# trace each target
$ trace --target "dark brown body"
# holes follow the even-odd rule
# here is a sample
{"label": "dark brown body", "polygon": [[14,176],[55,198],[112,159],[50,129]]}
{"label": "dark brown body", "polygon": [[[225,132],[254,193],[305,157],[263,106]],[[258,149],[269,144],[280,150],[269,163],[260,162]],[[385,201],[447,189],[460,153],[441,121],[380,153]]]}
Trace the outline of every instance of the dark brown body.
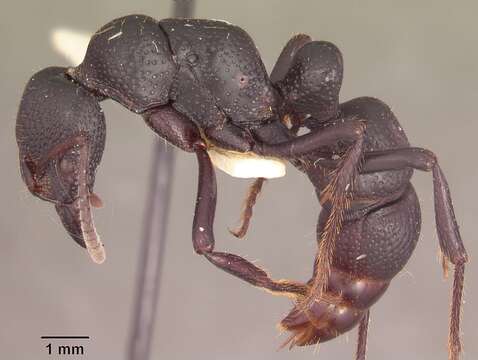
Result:
{"label": "dark brown body", "polygon": [[[349,208],[346,212],[342,227],[337,239],[325,299],[314,302],[309,315],[295,309],[280,323],[285,329],[295,332],[298,337],[294,345],[305,345],[331,339],[350,329],[359,323],[368,310],[380,297],[384,293],[393,277],[404,267],[411,255],[419,238],[421,221],[419,201],[410,180],[413,170],[407,168],[400,170],[383,171],[358,175],[353,188],[354,195]],[[408,141],[396,118],[387,105],[374,98],[358,98],[340,105],[339,115],[335,120],[321,124],[320,127],[333,126],[333,123],[356,117],[365,120],[368,125],[363,148],[367,152],[409,147]],[[320,165],[324,153],[334,154],[343,153],[344,149],[339,145],[334,148],[322,148],[320,153],[307,157],[304,165],[299,165],[300,169],[306,173],[316,189],[318,198],[330,181],[332,169]],[[317,237],[320,242],[326,221],[331,213],[326,205],[320,213],[317,229]],[[335,299],[332,305],[329,298]]]}
{"label": "dark brown body", "polygon": [[[411,147],[399,123],[389,107],[378,99],[362,97],[340,104],[339,97],[343,72],[343,58],[338,48],[331,43],[312,40],[308,35],[300,34],[290,39],[281,53],[271,74],[271,80],[282,97],[280,113],[283,124],[273,123],[254,130],[254,136],[262,142],[262,149],[273,150],[280,149],[290,162],[310,178],[322,207],[317,228],[318,247],[310,280],[304,284],[291,281],[274,281],[263,272],[235,261],[234,269],[226,270],[256,286],[296,298],[296,304],[279,326],[292,333],[286,342],[290,347],[308,345],[329,340],[349,330],[360,322],[356,360],[365,360],[370,308],[385,292],[391,280],[407,263],[417,243],[420,231],[421,217],[418,199],[410,181],[413,170],[432,172],[436,226],[444,269],[450,263],[454,265],[454,274],[448,343],[450,360],[458,360],[461,349],[460,334],[460,310],[467,256],[455,217],[449,187],[435,154],[429,150],[418,147]],[[233,235],[245,236],[256,198],[265,179],[257,179],[249,192],[241,226]],[[292,137],[307,140],[318,133],[322,135],[322,143],[316,143],[314,149],[299,156],[289,156],[298,147],[284,147]],[[225,260],[217,261],[213,262],[223,269],[227,268]],[[297,135],[302,127],[311,130],[309,134]]]}
{"label": "dark brown body", "polygon": [[[216,266],[258,287],[295,298],[298,304],[282,322],[282,327],[291,331],[290,345],[306,345],[328,340],[350,329],[360,322],[357,360],[364,360],[369,308],[385,291],[390,281],[406,264],[416,244],[420,228],[420,212],[417,198],[409,181],[413,170],[432,171],[437,230],[444,261],[455,265],[449,344],[450,360],[457,360],[461,349],[459,334],[459,316],[467,255],[458,230],[447,182],[434,154],[429,150],[411,147],[390,109],[376,98],[359,98],[339,105],[339,95],[343,72],[343,57],[336,45],[323,41],[315,41],[303,34],[295,36],[287,43],[269,77],[252,40],[243,29],[221,21],[184,19],[157,21],[145,15],[129,15],[109,22],[93,35],[83,62],[76,68],[47,68],[33,76],[26,87],[17,119],[17,132],[22,176],[32,194],[53,203],[67,231],[81,246],[85,246],[94,262],[101,263],[106,259],[103,246],[94,226],[91,209],[101,203],[93,189],[95,174],[104,147],[105,129],[100,101],[110,98],[142,116],[155,133],[184,151],[195,153],[198,161],[198,190],[192,230],[193,248]],[[312,278],[306,283],[271,279],[265,271],[238,255],[216,251],[213,227],[216,207],[216,187],[215,172],[207,151],[210,144],[231,150],[287,159],[310,177],[323,208],[318,225],[318,248]],[[259,190],[254,190],[247,201],[250,209]],[[296,135],[300,127],[310,128],[310,134]]]}

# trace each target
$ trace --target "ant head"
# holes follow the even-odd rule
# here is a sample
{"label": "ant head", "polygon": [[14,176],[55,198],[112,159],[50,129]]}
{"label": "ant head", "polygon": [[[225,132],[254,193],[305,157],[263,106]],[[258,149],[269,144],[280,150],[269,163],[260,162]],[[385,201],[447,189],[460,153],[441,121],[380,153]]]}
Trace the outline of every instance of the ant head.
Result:
{"label": "ant head", "polygon": [[80,216],[81,202],[84,210],[92,202],[98,205],[98,198],[92,194],[96,170],[103,152],[105,140],[105,123],[103,114],[98,102],[98,98],[67,77],[65,68],[51,67],[38,72],[29,81],[24,92],[17,117],[16,135],[19,148],[22,177],[31,192],[42,199],[54,203],[64,225],[75,241],[84,246],[83,226],[86,221],[92,224],[92,219]]}
{"label": "ant head", "polygon": [[343,63],[342,56],[338,48],[332,43],[321,41],[314,41],[306,44],[298,50],[296,54],[289,70],[284,78],[277,84],[281,91],[285,99],[287,109],[305,119],[310,117],[319,122],[328,120],[337,115],[339,100],[339,92],[341,87],[343,75]]}

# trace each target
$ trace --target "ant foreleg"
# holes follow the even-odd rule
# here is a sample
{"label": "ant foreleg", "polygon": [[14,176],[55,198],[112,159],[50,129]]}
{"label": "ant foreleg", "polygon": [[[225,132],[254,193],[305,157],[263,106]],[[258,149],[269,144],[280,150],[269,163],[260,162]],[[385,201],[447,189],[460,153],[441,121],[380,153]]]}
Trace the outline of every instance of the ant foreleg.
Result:
{"label": "ant foreleg", "polygon": [[221,269],[254,285],[276,293],[286,294],[291,296],[304,295],[307,291],[307,286],[283,280],[275,281],[269,278],[265,271],[237,255],[213,251],[215,243],[213,228],[215,214],[217,194],[216,187],[216,177],[212,163],[206,150],[206,146],[201,140],[199,131],[192,121],[172,108],[166,106],[147,113],[145,119],[149,126],[162,137],[180,148],[189,152],[195,152],[198,160],[199,169],[197,198],[192,232],[193,244],[195,250],[198,254],[205,255],[208,260]]}
{"label": "ant foreleg", "polygon": [[215,173],[210,159],[205,149],[197,145],[196,150],[199,167],[199,172],[198,189],[195,213],[193,224],[193,244],[196,252],[203,255],[212,263],[223,270],[253,285],[278,294],[297,297],[299,295],[305,295],[308,289],[307,285],[284,280],[275,281],[270,278],[265,271],[239,256],[232,254],[220,252],[214,252],[214,239],[213,226],[216,204],[216,184]]}
{"label": "ant foreleg", "polygon": [[[198,191],[193,229],[193,242],[196,252],[205,255],[212,263],[226,271],[251,283],[274,292],[289,292],[289,285],[284,286],[284,281],[276,282],[270,279],[265,272],[246,260],[232,254],[218,253],[213,252],[214,244],[213,224],[216,202],[216,185],[215,176],[212,164],[206,151],[197,146],[196,151],[199,164],[199,176]],[[345,155],[335,175],[336,181],[329,187],[326,200],[330,200],[336,212],[342,213],[347,208],[347,202],[339,199],[345,199],[353,180],[361,156],[365,126],[363,122],[351,120],[335,127],[328,128],[275,144],[258,143],[254,145],[253,151],[261,155],[267,155],[281,157],[294,157],[314,151],[319,147],[335,144],[339,140],[349,139],[355,143]],[[318,266],[318,273],[327,273],[330,260],[321,262],[322,266]],[[342,220],[342,216],[332,216],[333,226],[338,227],[336,220]],[[333,248],[333,241],[324,241],[324,243],[332,243],[331,247]],[[339,232],[329,232],[328,235],[334,235]],[[327,250],[325,254],[331,254]]]}
{"label": "ant foreleg", "polygon": [[214,249],[215,242],[214,237],[213,226],[215,214],[217,194],[216,177],[212,163],[206,150],[198,146],[196,149],[196,154],[198,161],[199,170],[197,198],[194,216],[192,233],[194,250],[199,254],[203,255],[207,253],[211,253]]}
{"label": "ant foreleg", "polygon": [[195,144],[201,141],[200,131],[194,123],[186,116],[180,113],[170,106],[162,106],[149,111],[143,114],[143,118],[149,127],[162,138],[181,149],[187,152],[195,152],[194,145]]}
{"label": "ant foreleg", "polygon": [[144,116],[146,123],[160,136],[174,145],[188,152],[195,152],[198,158],[199,168],[198,191],[195,214],[193,224],[193,243],[195,251],[200,254],[214,250],[214,235],[212,230],[216,204],[216,181],[212,164],[207,153],[198,128],[189,118],[169,106],[156,108],[152,111],[147,112]]}
{"label": "ant foreleg", "polygon": [[145,120],[152,129],[163,138],[182,149],[189,152],[196,152],[199,167],[198,188],[192,234],[194,250],[199,254],[204,255],[216,266],[256,286],[278,293],[297,294],[295,293],[305,294],[307,286],[285,281],[272,281],[264,271],[246,260],[236,255],[217,252],[213,252],[215,243],[213,228],[215,214],[217,194],[216,187],[216,178],[213,166],[206,149],[206,145],[202,142],[199,131],[194,123],[185,116],[168,106],[164,106],[148,112],[144,115]]}

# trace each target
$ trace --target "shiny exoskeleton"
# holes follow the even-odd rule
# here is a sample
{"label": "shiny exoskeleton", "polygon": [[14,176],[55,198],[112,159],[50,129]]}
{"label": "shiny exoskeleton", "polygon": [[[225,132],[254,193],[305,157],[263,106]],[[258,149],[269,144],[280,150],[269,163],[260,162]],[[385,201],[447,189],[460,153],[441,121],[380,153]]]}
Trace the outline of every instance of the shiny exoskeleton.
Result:
{"label": "shiny exoskeleton", "polygon": [[[304,345],[329,339],[368,319],[368,308],[385,290],[390,279],[404,265],[414,246],[419,229],[418,202],[408,181],[411,174],[410,167],[433,171],[437,203],[437,224],[444,256],[462,270],[466,256],[456,226],[446,183],[433,154],[409,147],[403,133],[383,130],[398,123],[384,105],[370,98],[338,106],[338,98],[342,77],[342,56],[335,46],[326,42],[314,42],[304,35],[295,36],[285,48],[269,78],[252,39],[239,27],[217,20],[169,19],[158,21],[144,15],[130,15],[112,21],[98,30],[92,37],[82,64],[74,68],[47,68],[34,75],[25,89],[17,119],[17,137],[22,177],[33,194],[54,204],[65,228],[76,242],[86,248],[94,262],[101,263],[105,258],[105,252],[93,222],[91,206],[101,206],[101,201],[93,191],[96,169],[100,162],[105,142],[105,121],[99,102],[105,99],[113,99],[130,110],[141,115],[154,132],[182,150],[196,154],[199,166],[198,191],[192,231],[194,249],[215,265],[255,285],[279,294],[286,294],[299,300],[297,306],[281,324],[293,333],[290,345]],[[213,226],[216,202],[216,183],[214,170],[207,151],[211,147],[288,159],[310,177],[321,196],[320,200],[324,207],[319,224],[320,246],[312,279],[306,284],[286,280],[274,281],[261,269],[239,256],[215,251]],[[370,221],[370,226],[391,228],[402,220],[388,216],[385,209],[416,206],[416,211],[403,237],[393,233],[403,246],[392,254],[377,259],[381,247],[397,241],[375,231],[377,247],[360,248],[369,242],[357,232],[358,223]],[[458,321],[460,294],[455,297],[452,320]],[[305,125],[311,132],[297,137],[297,130]],[[453,333],[453,346],[459,346],[458,333]],[[354,257],[362,262],[356,266],[349,260]]]}

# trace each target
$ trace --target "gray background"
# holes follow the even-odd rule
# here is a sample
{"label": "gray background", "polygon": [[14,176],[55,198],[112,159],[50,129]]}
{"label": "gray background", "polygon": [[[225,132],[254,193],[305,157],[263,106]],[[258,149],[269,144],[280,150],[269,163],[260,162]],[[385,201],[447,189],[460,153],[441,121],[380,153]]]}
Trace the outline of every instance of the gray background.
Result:
{"label": "gray background", "polygon": [[[60,25],[92,32],[113,18],[130,13],[145,13],[159,19],[170,16],[170,1],[17,1],[0,4],[0,87],[3,130],[0,135],[2,185],[0,189],[0,320],[0,351],[4,359],[48,359],[41,334],[89,334],[93,339],[87,344],[87,359],[123,359],[132,305],[132,295],[151,158],[153,136],[141,119],[111,102],[103,103],[108,125],[108,143],[97,178],[96,187],[106,206],[95,213],[98,228],[106,245],[108,257],[104,266],[95,266],[67,236],[51,206],[30,196],[20,179],[14,133],[16,110],[26,81],[36,71],[46,66],[67,64],[49,45],[49,30]],[[361,95],[377,96],[392,106],[412,144],[435,150],[451,186],[457,218],[472,261],[478,247],[475,231],[477,207],[476,135],[478,130],[478,62],[476,2],[422,1],[376,2],[244,1],[197,1],[196,17],[225,19],[246,29],[253,36],[269,71],[285,42],[299,31],[337,44],[344,54],[345,78],[341,94],[342,101]],[[314,347],[277,351],[285,336],[279,337],[274,327],[291,305],[288,299],[271,296],[222,273],[192,251],[190,235],[197,176],[194,156],[177,152],[166,258],[154,345],[154,359],[314,359]],[[422,203],[423,231],[418,246],[405,271],[394,279],[391,288],[372,310],[368,359],[446,359],[450,280],[443,282],[437,257],[438,241],[435,233],[431,174],[416,173],[413,180]],[[217,249],[233,251],[258,261],[275,276],[307,280],[316,248],[314,230],[319,207],[310,182],[291,167],[286,178],[269,182],[259,203],[248,239],[238,242],[227,233],[227,227],[235,225],[247,183],[218,173],[219,195],[216,227]],[[475,301],[478,295],[478,265],[473,261],[468,265],[463,323],[465,359],[478,358],[478,319]],[[356,335],[354,331],[320,347],[319,356],[323,359],[353,359]]]}

